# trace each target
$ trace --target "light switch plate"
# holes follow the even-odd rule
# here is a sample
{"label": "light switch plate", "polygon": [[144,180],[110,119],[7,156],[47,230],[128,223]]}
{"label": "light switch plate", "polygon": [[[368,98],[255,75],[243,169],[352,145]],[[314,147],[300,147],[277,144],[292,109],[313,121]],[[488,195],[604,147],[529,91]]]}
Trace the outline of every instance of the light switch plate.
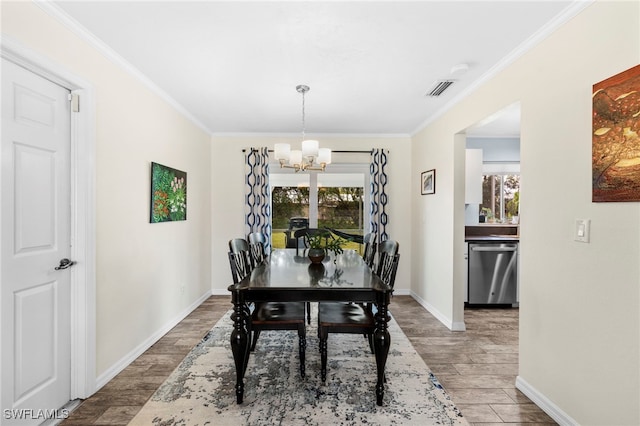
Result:
{"label": "light switch plate", "polygon": [[589,243],[590,239],[590,219],[576,219],[575,221],[574,240],[580,242]]}

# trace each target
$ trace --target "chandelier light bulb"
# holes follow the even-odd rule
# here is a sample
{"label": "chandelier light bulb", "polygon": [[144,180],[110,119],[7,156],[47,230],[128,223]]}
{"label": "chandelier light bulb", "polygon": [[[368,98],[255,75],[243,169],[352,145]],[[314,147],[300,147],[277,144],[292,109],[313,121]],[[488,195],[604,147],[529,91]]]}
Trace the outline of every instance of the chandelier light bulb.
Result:
{"label": "chandelier light bulb", "polygon": [[319,148],[317,160],[317,163],[322,164],[327,164],[325,165],[331,164],[331,150],[328,148]]}
{"label": "chandelier light bulb", "polygon": [[305,140],[303,141],[302,142],[302,153],[303,157],[307,158],[310,157],[318,157],[319,143],[317,140]]}
{"label": "chandelier light bulb", "polygon": [[274,147],[274,155],[276,160],[282,160],[289,161],[291,149],[290,145],[286,143],[276,143]]}

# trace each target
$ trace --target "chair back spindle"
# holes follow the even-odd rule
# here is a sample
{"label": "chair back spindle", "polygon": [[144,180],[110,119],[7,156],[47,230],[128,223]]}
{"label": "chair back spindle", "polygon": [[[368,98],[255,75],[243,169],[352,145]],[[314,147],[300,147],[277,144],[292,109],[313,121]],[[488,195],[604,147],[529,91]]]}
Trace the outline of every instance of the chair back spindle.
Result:
{"label": "chair back spindle", "polygon": [[400,254],[398,252],[393,256],[385,256],[378,273],[379,278],[387,285],[393,290],[395,283],[395,279],[400,258]]}
{"label": "chair back spindle", "polygon": [[256,232],[248,235],[249,249],[254,266],[254,267],[262,263],[266,260],[267,256],[266,248],[267,246],[267,239],[266,235],[262,233]]}
{"label": "chair back spindle", "polygon": [[367,233],[363,238],[364,250],[363,255],[363,259],[370,268],[374,267],[376,251],[376,235],[372,233]]}
{"label": "chair back spindle", "polygon": [[378,246],[378,259],[376,267],[375,272],[380,276],[381,269],[385,261],[385,258],[389,256],[393,258],[399,251],[399,243],[394,240],[388,240],[381,242]]}
{"label": "chair back spindle", "polygon": [[239,238],[229,240],[229,259],[233,281],[237,284],[239,282],[252,272],[254,266],[251,258],[249,245],[246,240]]}
{"label": "chair back spindle", "polygon": [[251,262],[246,252],[240,252],[236,253],[230,252],[228,253],[232,277],[234,284],[236,284],[243,280],[246,276],[250,275],[252,271]]}

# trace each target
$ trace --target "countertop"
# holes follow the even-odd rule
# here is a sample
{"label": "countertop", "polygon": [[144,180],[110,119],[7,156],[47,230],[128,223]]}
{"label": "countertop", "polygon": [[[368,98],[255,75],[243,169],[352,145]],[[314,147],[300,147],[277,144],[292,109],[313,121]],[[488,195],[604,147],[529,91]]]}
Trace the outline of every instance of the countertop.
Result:
{"label": "countertop", "polygon": [[519,242],[519,236],[515,235],[489,235],[487,236],[466,236],[465,239],[466,242]]}

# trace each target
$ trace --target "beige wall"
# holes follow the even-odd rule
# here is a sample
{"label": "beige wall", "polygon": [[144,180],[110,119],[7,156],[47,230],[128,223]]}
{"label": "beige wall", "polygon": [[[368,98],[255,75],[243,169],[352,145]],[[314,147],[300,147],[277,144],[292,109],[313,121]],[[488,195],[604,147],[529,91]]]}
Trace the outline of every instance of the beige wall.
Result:
{"label": "beige wall", "polygon": [[[566,421],[587,425],[640,425],[640,205],[636,203],[591,203],[591,96],[593,84],[638,64],[640,60],[640,1],[622,2],[595,2],[553,34],[416,136],[413,149],[413,170],[438,167],[438,192],[442,188],[446,193],[431,200],[413,197],[413,226],[421,232],[443,241],[446,248],[442,253],[436,253],[436,242],[414,240],[414,258],[426,259],[424,269],[416,261],[413,273],[414,291],[445,313],[455,316],[456,306],[452,306],[452,265],[459,264],[461,242],[459,218],[451,220],[451,209],[460,210],[464,205],[447,192],[460,191],[455,182],[460,170],[459,146],[454,143],[454,134],[507,105],[520,100],[522,107],[521,149],[521,277],[519,386],[526,388]],[[575,218],[591,218],[591,243],[585,244],[572,240]]]}
{"label": "beige wall", "polygon": [[[226,289],[231,282],[227,253],[229,240],[244,235],[244,159],[243,148],[268,146],[271,150],[276,142],[288,142],[295,146],[300,143],[300,138],[272,137],[228,137],[214,136],[212,148],[212,221],[213,225],[212,240],[212,262],[213,292],[219,294],[228,294]],[[410,287],[409,279],[412,262],[410,248],[412,234],[410,228],[404,224],[410,223],[410,191],[411,171],[407,166],[410,162],[410,141],[408,137],[345,138],[326,136],[318,136],[322,147],[326,147],[336,150],[370,150],[374,148],[384,148],[390,151],[387,171],[389,176],[388,203],[389,224],[387,230],[391,239],[399,240],[402,256],[396,280],[396,294],[408,294]],[[365,154],[344,154],[334,153],[333,162],[337,164],[344,162],[369,162],[369,156]]]}
{"label": "beige wall", "polygon": [[[522,176],[520,380],[554,409],[581,424],[640,424],[640,364],[640,209],[637,203],[590,203],[590,100],[592,84],[640,62],[640,7],[637,1],[621,2],[597,2],[413,138],[320,138],[323,145],[338,149],[389,148],[390,236],[400,242],[403,255],[396,285],[399,291],[410,291],[453,329],[463,322],[461,287],[464,215],[464,138],[455,134],[516,100],[522,102]],[[79,39],[33,4],[2,2],[2,32],[92,83],[96,91],[97,255],[97,375],[105,375],[137,347],[211,289],[224,294],[231,279],[226,254],[227,240],[243,234],[243,147],[273,145],[275,138],[246,138],[210,137],[144,86]],[[148,218],[150,160],[189,172],[189,209],[187,222],[149,225]],[[572,238],[574,218],[592,219],[592,243],[575,243]],[[421,171],[437,169],[436,194],[420,197],[418,183]]]}
{"label": "beige wall", "polygon": [[[139,81],[110,61],[30,2],[2,2],[2,32],[38,54],[43,55],[91,84],[95,90],[95,102],[96,136],[96,299],[96,376],[108,375],[141,344],[181,314],[198,299],[210,291],[210,136],[188,120]],[[150,161],[156,162],[188,172],[188,220],[184,222],[149,224]]]}

